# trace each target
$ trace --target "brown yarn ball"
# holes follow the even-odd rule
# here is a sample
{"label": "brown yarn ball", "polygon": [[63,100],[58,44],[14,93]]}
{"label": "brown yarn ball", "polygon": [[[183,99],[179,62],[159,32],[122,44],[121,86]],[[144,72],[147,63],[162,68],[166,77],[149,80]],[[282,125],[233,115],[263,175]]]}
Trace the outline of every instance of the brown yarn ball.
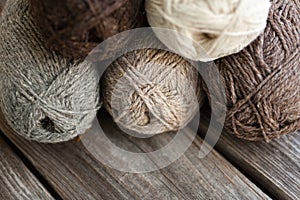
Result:
{"label": "brown yarn ball", "polygon": [[144,11],[143,0],[62,0],[33,0],[44,12],[44,17],[41,16],[40,23],[40,27],[44,27],[45,34],[48,34],[48,42],[52,49],[66,56],[76,58],[84,58],[101,42],[109,37],[126,30],[146,25],[146,17]]}
{"label": "brown yarn ball", "polygon": [[[223,83],[225,87],[228,104],[228,110],[225,127],[228,132],[240,138],[253,141],[265,139],[267,142],[286,134],[294,132],[300,129],[300,68],[299,64],[300,60],[300,2],[288,0],[272,0],[267,26],[263,34],[250,45],[239,53],[220,59],[216,63],[223,78]],[[216,84],[216,92],[219,86]]]}
{"label": "brown yarn ball", "polygon": [[143,49],[130,52],[119,58],[111,64],[102,77],[101,82],[101,95],[104,106],[113,117],[115,121],[122,127],[136,132],[140,134],[149,135],[157,134],[169,131],[175,131],[185,126],[195,115],[199,110],[199,101],[201,106],[204,98],[201,88],[201,81],[197,70],[187,61],[181,57],[173,53],[162,50],[150,49]]}
{"label": "brown yarn ball", "polygon": [[1,12],[4,6],[5,2],[4,0],[0,0],[0,12]]}

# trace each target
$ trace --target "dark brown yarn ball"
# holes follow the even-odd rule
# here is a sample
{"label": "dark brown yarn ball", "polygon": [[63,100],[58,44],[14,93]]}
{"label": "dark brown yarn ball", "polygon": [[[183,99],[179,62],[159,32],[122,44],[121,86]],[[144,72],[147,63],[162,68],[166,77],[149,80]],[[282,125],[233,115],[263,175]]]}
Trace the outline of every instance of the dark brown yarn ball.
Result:
{"label": "dark brown yarn ball", "polygon": [[0,14],[4,6],[5,2],[4,0],[0,0]]}
{"label": "dark brown yarn ball", "polygon": [[146,23],[146,17],[144,11],[143,0],[62,0],[32,0],[44,13],[40,20],[40,27],[43,27],[45,32],[48,36],[48,42],[51,48],[65,56],[76,58],[85,58],[90,52],[94,48],[101,42],[109,37],[121,32],[134,28],[144,26]]}
{"label": "dark brown yarn ball", "polygon": [[272,4],[269,15],[267,26],[263,34],[247,47],[239,53],[216,61],[218,67],[222,77],[226,92],[228,113],[226,119],[225,129],[239,138],[254,141],[263,139],[267,142],[280,136],[294,132],[300,129],[300,34],[300,4],[299,0],[271,0]]}

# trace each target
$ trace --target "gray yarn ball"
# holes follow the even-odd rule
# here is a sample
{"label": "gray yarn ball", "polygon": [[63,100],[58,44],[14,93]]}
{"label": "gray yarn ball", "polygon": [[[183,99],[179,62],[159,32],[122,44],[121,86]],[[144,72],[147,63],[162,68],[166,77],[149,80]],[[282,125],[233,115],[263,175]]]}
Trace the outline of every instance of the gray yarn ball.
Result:
{"label": "gray yarn ball", "polygon": [[85,62],[81,63],[63,58],[51,51],[47,48],[38,28],[34,22],[33,11],[29,0],[8,0],[3,10],[0,23],[0,29],[1,33],[0,42],[0,102],[1,110],[9,126],[18,134],[30,140],[48,143],[53,143],[67,141],[85,132],[90,126],[96,115],[98,107],[98,86],[97,77],[93,69],[90,64]]}

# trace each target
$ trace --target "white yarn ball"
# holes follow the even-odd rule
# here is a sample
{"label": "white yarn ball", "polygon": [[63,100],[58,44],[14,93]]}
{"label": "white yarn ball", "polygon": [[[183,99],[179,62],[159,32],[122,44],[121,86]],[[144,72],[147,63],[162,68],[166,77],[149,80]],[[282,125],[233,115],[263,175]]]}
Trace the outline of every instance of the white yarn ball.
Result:
{"label": "white yarn ball", "polygon": [[172,29],[179,33],[175,36],[165,35],[160,31],[155,33],[158,37],[168,48],[180,50],[182,55],[195,60],[206,61],[214,60],[218,58],[233,54],[238,52],[248,45],[262,33],[266,25],[270,4],[269,0],[179,0],[146,0],[146,6],[147,16],[149,23],[152,27],[158,27]]}

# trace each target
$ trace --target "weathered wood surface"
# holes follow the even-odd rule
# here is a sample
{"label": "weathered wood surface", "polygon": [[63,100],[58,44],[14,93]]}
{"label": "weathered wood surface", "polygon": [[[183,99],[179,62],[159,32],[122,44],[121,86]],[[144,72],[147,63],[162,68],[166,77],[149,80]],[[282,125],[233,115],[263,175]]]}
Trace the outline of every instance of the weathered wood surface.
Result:
{"label": "weathered wood surface", "polygon": [[[136,174],[121,172],[110,168],[104,165],[93,157],[86,149],[80,141],[73,141],[66,143],[53,145],[39,144],[27,141],[12,134],[1,120],[1,128],[10,139],[26,156],[32,164],[57,192],[64,199],[174,199],[270,199],[256,185],[249,181],[246,177],[215,151],[211,152],[205,159],[198,159],[199,146],[202,141],[199,136],[185,154],[181,158],[171,165],[158,171],[148,173]],[[155,150],[168,142],[171,138],[171,134],[166,134],[143,140],[125,136],[111,123],[110,119],[107,115],[102,113],[100,118],[104,119],[102,124],[105,129],[110,131],[110,139],[117,145],[125,149],[129,149],[135,152],[147,152]]]}
{"label": "weathered wood surface", "polygon": [[[224,132],[220,138],[216,146],[217,150],[236,166],[245,172],[261,186],[270,193],[277,199],[300,199],[300,134],[298,133],[285,136],[278,140],[269,143],[263,142],[250,142],[238,139]],[[205,133],[209,122],[208,111],[205,111],[202,116],[202,122],[200,125],[200,134]]]}
{"label": "weathered wood surface", "polygon": [[26,200],[37,199],[53,199],[48,192],[39,181],[28,169],[24,164],[17,156],[3,139],[0,135],[0,199],[3,200],[28,199]]}

